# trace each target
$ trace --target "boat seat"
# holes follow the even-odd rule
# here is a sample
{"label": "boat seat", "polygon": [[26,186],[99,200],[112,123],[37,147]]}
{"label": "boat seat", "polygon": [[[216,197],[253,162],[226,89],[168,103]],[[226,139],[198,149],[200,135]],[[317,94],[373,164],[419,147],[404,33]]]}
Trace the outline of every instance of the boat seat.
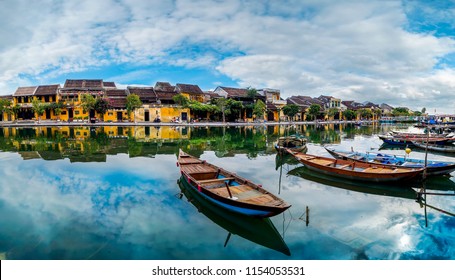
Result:
{"label": "boat seat", "polygon": [[227,181],[236,179],[233,177],[226,177],[224,178],[209,179],[205,180],[199,180],[198,182],[201,184],[211,183]]}
{"label": "boat seat", "polygon": [[339,167],[339,169],[342,169],[347,168],[352,166],[352,163],[348,164],[346,164]]}

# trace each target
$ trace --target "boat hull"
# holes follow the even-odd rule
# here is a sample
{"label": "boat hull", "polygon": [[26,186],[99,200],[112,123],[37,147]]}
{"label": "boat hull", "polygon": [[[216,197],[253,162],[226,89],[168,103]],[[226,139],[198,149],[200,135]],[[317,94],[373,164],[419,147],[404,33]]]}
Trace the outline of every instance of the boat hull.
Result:
{"label": "boat hull", "polygon": [[183,184],[188,187],[192,188],[193,190],[198,191],[201,197],[211,203],[212,203],[229,211],[240,214],[252,217],[258,217],[262,218],[267,217],[271,217],[283,212],[288,208],[271,208],[266,206],[262,207],[256,205],[247,207],[233,200],[226,198],[218,197],[214,195],[210,192],[202,188],[199,190],[197,186],[196,182],[192,182],[192,180],[188,175],[182,174],[181,180]]}
{"label": "boat hull", "polygon": [[419,179],[419,175],[423,175],[423,168],[415,169],[408,169],[400,167],[393,167],[370,163],[354,162],[355,161],[328,158],[305,154],[297,153],[292,153],[292,151],[287,151],[290,153],[299,161],[310,170],[328,175],[345,179],[368,182],[395,183],[404,181],[417,180]]}
{"label": "boat hull", "polygon": [[282,237],[270,219],[271,218],[265,218],[259,219],[228,211],[218,205],[203,197],[200,192],[188,184],[185,184],[185,180],[182,176],[178,181],[178,184],[182,192],[193,205],[197,208],[199,212],[203,214],[212,221],[232,234],[240,236],[255,243],[282,253],[289,256],[291,254],[289,249]]}
{"label": "boat hull", "polygon": [[[337,151],[327,148],[325,149],[335,158],[346,160],[349,160],[361,162],[372,162],[377,156],[381,156],[385,159],[390,158],[390,161],[386,160],[385,162],[390,162],[386,163],[374,161],[374,163],[379,164],[383,164],[389,166],[399,166],[410,169],[415,168],[425,168],[425,161],[416,159],[406,159],[403,157],[398,157],[393,155],[375,154],[354,152],[352,153]],[[428,161],[427,166],[426,175],[429,176],[447,175],[455,171],[455,163],[438,161]],[[362,159],[355,158],[355,156],[360,156]]]}

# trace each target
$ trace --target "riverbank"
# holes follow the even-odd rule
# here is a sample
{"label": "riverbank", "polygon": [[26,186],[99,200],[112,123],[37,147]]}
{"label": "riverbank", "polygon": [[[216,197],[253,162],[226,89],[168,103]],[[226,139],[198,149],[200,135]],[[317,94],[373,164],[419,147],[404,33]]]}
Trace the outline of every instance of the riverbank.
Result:
{"label": "riverbank", "polygon": [[[218,122],[193,122],[189,123],[185,122],[178,123],[170,122],[172,123],[164,122],[157,123],[147,122],[98,122],[94,123],[84,122],[74,122],[52,121],[23,121],[11,122],[6,121],[4,122],[0,122],[0,127],[34,127],[41,126],[45,127],[50,126],[85,126],[89,127],[110,126],[182,126],[193,127],[204,126],[223,127],[236,126],[265,126],[288,125],[313,125],[338,124],[359,123],[359,121],[316,121],[274,122],[270,122],[266,121],[262,122],[224,122],[226,123]],[[361,121],[360,124],[364,125],[368,125],[373,123],[377,123],[377,121]]]}

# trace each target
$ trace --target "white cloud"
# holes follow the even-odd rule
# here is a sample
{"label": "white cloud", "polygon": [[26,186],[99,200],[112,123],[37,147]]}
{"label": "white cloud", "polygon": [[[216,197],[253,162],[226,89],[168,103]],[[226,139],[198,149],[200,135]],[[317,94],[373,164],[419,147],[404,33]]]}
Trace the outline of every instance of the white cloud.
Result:
{"label": "white cloud", "polygon": [[[281,89],[284,97],[297,94],[314,96],[329,94],[345,99],[368,100],[379,103],[386,102],[396,106],[433,107],[453,113],[453,104],[441,104],[440,95],[452,100],[454,73],[452,64],[439,64],[442,57],[455,52],[455,41],[452,34],[441,36],[428,31],[417,33],[416,19],[409,20],[410,12],[424,11],[426,22],[435,24],[447,19],[449,27],[454,24],[450,17],[454,10],[448,8],[437,21],[431,17],[432,8],[419,2],[403,5],[399,2],[369,1],[348,1],[344,2],[322,1],[294,1],[265,3],[254,1],[145,1],[139,0],[61,1],[0,1],[0,94],[11,94],[19,86],[41,83],[56,77],[65,77],[65,74],[123,64],[140,67],[167,65],[188,69],[201,68],[219,72],[238,82],[239,86],[268,87]],[[434,99],[433,91],[442,93]],[[121,83],[127,84],[129,80],[123,79]],[[154,78],[149,76],[146,82]]]}

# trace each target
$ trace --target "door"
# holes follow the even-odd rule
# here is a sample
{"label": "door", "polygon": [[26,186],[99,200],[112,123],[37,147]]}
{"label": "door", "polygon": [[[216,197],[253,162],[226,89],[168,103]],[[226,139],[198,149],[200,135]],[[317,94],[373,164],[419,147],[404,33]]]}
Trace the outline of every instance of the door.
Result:
{"label": "door", "polygon": [[73,115],[74,113],[72,108],[70,109],[68,109],[68,121],[73,121]]}
{"label": "door", "polygon": [[149,111],[145,111],[144,120],[144,121],[149,122],[150,120],[150,112]]}
{"label": "door", "polygon": [[122,120],[122,116],[123,116],[122,112],[117,112],[117,121],[121,122]]}
{"label": "door", "polygon": [[186,112],[182,112],[181,115],[182,122],[183,121],[187,121],[188,117],[187,113]]}

